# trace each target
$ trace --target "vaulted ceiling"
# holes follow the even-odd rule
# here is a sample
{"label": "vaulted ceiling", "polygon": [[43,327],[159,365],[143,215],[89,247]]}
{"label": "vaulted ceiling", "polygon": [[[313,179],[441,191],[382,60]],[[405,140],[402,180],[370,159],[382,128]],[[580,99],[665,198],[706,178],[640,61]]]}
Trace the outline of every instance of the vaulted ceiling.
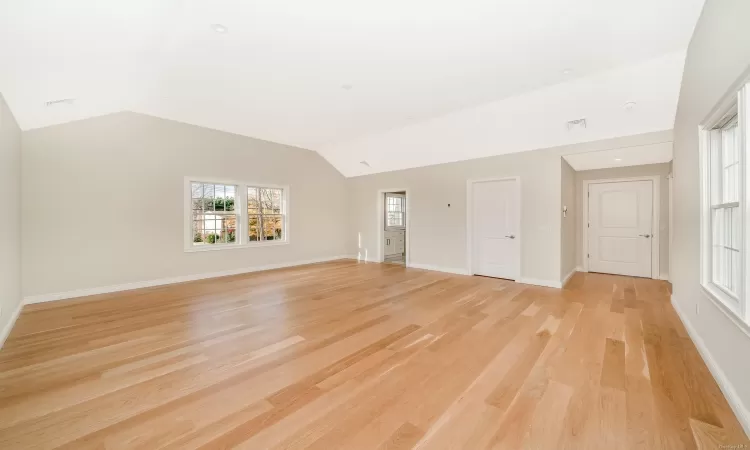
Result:
{"label": "vaulted ceiling", "polygon": [[[348,176],[672,128],[686,47],[704,0],[384,0],[372,1],[342,0],[118,0],[0,0],[0,88],[23,130],[124,110],[130,110],[318,151],[343,173]],[[573,135],[565,129],[565,121],[586,117],[587,129]],[[47,101],[73,99],[50,107]]]}

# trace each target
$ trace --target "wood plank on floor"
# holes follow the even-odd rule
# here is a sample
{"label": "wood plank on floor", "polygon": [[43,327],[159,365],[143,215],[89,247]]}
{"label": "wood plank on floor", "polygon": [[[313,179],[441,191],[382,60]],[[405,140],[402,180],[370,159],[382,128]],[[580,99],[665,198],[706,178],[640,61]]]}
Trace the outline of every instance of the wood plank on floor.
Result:
{"label": "wood plank on floor", "polygon": [[563,290],[380,264],[344,260],[26,306],[0,355],[0,449],[318,448],[397,449],[564,448],[710,448],[750,445],[738,422],[672,308],[666,282],[600,274],[575,274]]}

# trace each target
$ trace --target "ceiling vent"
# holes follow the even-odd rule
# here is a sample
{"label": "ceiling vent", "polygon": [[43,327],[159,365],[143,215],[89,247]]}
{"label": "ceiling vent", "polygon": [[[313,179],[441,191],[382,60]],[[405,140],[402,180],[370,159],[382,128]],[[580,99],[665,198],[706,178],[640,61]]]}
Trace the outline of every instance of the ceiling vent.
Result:
{"label": "ceiling vent", "polygon": [[49,107],[59,105],[72,105],[76,99],[72,98],[64,98],[66,99],[61,99],[49,101],[45,102],[45,105]]}
{"label": "ceiling vent", "polygon": [[581,119],[572,120],[567,122],[567,127],[568,131],[570,131],[576,129],[586,129],[587,125],[586,119],[585,118],[581,118]]}

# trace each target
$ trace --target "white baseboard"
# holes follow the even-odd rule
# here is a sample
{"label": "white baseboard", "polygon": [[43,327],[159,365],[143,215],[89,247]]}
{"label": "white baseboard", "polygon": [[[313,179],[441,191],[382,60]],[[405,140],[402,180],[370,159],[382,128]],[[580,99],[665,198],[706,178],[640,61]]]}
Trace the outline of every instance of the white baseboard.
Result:
{"label": "white baseboard", "polygon": [[[468,275],[467,269],[461,268],[448,268],[434,265],[426,264],[415,263],[409,262],[407,267],[425,270],[436,271],[455,274],[464,275]],[[372,263],[383,263],[382,261],[378,261],[371,259],[362,259],[355,255],[350,255],[345,258],[350,259],[357,260],[361,262]]]}
{"label": "white baseboard", "polygon": [[19,316],[21,311],[23,307],[23,302],[20,302],[16,308],[11,314],[10,319],[0,332],[0,348],[2,348],[14,325]]}
{"label": "white baseboard", "polygon": [[575,271],[578,272],[585,272],[584,268],[581,266],[576,266]]}
{"label": "white baseboard", "polygon": [[669,274],[663,273],[661,274],[660,274],[658,279],[660,280],[669,281]]}
{"label": "white baseboard", "polygon": [[439,266],[427,264],[413,263],[410,262],[408,267],[426,270],[443,272],[462,275],[468,275],[468,271],[464,268],[450,268]]}
{"label": "white baseboard", "polygon": [[341,258],[344,259],[350,259],[362,262],[374,263],[378,263],[382,262],[372,258],[362,258],[355,254],[356,255],[348,255]]}
{"label": "white baseboard", "polygon": [[296,266],[330,261],[349,258],[346,256],[333,256],[329,257],[252,267],[215,272],[181,276],[129,283],[76,290],[57,293],[43,294],[26,297],[22,300],[24,304],[30,304],[60,300],[79,297],[109,293],[178,283],[255,272]]}
{"label": "white baseboard", "polygon": [[577,268],[573,268],[561,281],[561,285],[560,286],[561,288],[565,286],[566,284],[570,279],[577,271]]}
{"label": "white baseboard", "polygon": [[693,326],[687,315],[679,307],[673,296],[671,302],[674,309],[682,322],[708,368],[728,402],[747,435],[750,435],[750,411],[742,402],[739,396],[733,386],[727,378],[724,372],[712,356],[702,339]]}
{"label": "white baseboard", "polygon": [[522,278],[515,281],[519,282],[517,283],[526,284],[540,286],[554,288],[558,288],[558,289],[562,288],[562,282],[555,280],[545,280],[529,278]]}

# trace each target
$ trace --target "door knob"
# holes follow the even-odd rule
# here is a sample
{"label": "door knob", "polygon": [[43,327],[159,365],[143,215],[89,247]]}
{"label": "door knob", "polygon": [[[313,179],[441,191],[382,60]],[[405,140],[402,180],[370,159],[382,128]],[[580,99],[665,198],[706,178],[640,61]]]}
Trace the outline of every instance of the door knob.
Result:
{"label": "door knob", "polygon": [[515,235],[511,235],[513,234],[505,236],[506,238],[515,239]]}
{"label": "door knob", "polygon": [[652,236],[649,234],[639,234],[639,236],[647,238],[649,238]]}

